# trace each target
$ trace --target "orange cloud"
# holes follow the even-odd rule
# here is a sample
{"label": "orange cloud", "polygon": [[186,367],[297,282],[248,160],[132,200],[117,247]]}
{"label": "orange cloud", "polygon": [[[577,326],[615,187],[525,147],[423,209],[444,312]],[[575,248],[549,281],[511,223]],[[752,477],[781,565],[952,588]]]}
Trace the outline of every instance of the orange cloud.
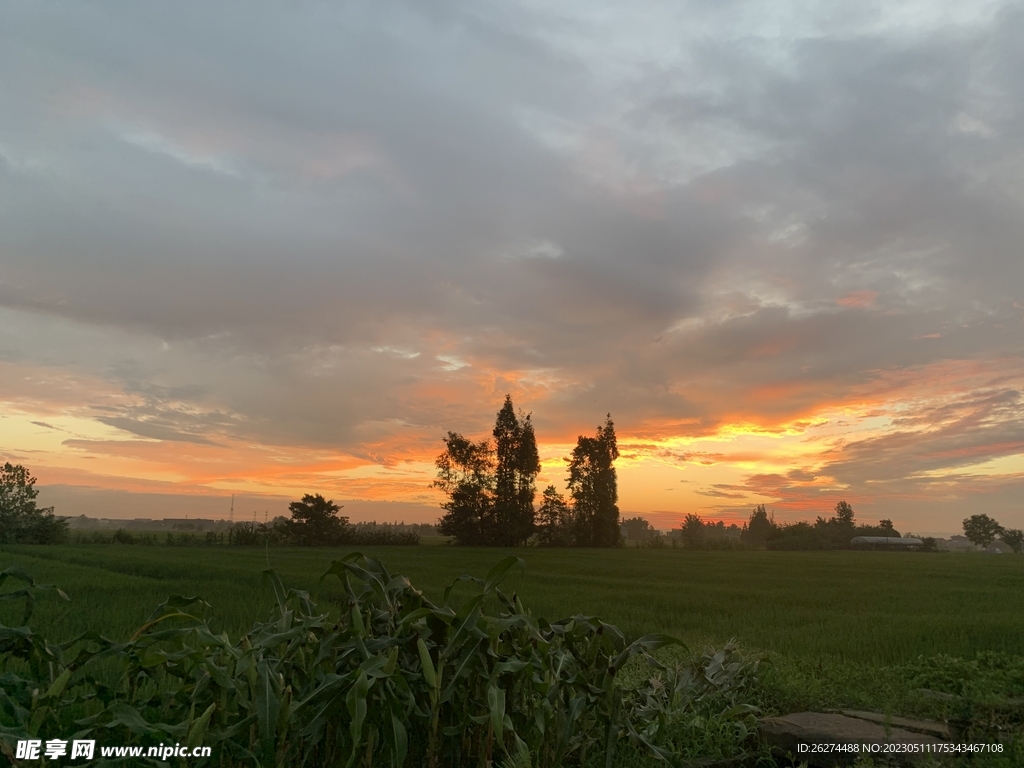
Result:
{"label": "orange cloud", "polygon": [[836,303],[840,306],[850,308],[870,308],[874,306],[879,294],[875,291],[871,290],[862,290],[849,293],[837,300]]}

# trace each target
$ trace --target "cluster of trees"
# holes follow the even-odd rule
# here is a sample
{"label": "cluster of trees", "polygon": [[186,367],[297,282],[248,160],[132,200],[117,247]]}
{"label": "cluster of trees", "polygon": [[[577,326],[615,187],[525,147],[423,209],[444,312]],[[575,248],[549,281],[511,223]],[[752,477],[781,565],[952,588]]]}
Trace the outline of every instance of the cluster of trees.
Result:
{"label": "cluster of trees", "polygon": [[630,542],[642,542],[654,539],[659,537],[659,532],[650,525],[649,521],[639,516],[631,518],[623,519],[621,523],[621,528],[624,529],[626,537]]}
{"label": "cluster of trees", "polygon": [[342,507],[319,494],[305,494],[302,499],[289,504],[290,518],[278,517],[268,524],[242,523],[236,524],[228,533],[228,543],[242,546],[272,544],[300,546],[337,546],[418,545],[420,540],[419,533],[402,527],[372,523],[350,524],[349,519],[339,514]]}
{"label": "cluster of trees", "polygon": [[756,546],[780,550],[839,549],[849,547],[852,538],[857,536],[901,538],[901,533],[895,529],[891,520],[883,519],[876,525],[857,524],[852,506],[843,499],[837,503],[830,518],[817,517],[814,523],[800,522],[789,524],[778,524],[768,513],[763,504],[756,507],[742,530],[741,541]]}
{"label": "cluster of trees", "polygon": [[994,519],[985,514],[976,514],[962,520],[964,535],[973,543],[979,547],[986,548],[990,547],[997,538],[1010,547],[1014,553],[1020,554],[1024,548],[1024,531],[1017,529],[1006,529]]}
{"label": "cluster of trees", "polygon": [[54,544],[66,540],[68,535],[68,522],[65,518],[54,515],[53,507],[39,508],[36,502],[38,491],[34,486],[37,481],[24,466],[6,462],[0,470],[0,544]]}
{"label": "cluster of trees", "polygon": [[675,548],[682,546],[688,549],[740,549],[748,547],[740,541],[741,528],[735,524],[726,525],[723,521],[707,521],[695,514],[687,514],[680,527],[665,535],[653,528],[647,520],[639,516],[623,520],[622,528],[629,543],[639,548],[647,548],[660,549],[668,547]]}
{"label": "cluster of trees", "polygon": [[613,461],[619,456],[613,422],[609,414],[594,437],[580,436],[568,461],[568,499],[551,484],[543,491],[541,507],[535,511],[536,478],[541,469],[531,414],[517,414],[510,396],[506,396],[502,409],[498,412],[491,440],[473,442],[457,432],[449,432],[444,440],[445,450],[436,460],[437,478],[434,484],[448,496],[442,507],[446,511],[437,528],[441,534],[453,537],[454,544],[472,546],[522,546],[534,535],[539,546],[562,547],[607,547],[621,544],[617,498],[617,479]]}
{"label": "cluster of trees", "polygon": [[679,537],[685,546],[692,549],[711,548],[721,548],[731,542],[741,541],[742,532],[740,528],[734,524],[726,526],[723,521],[712,522],[703,520],[700,516],[693,514],[687,514],[678,531]]}
{"label": "cluster of trees", "polygon": [[[416,531],[385,524],[350,524],[348,518],[339,515],[340,506],[318,494],[305,494],[301,500],[290,503],[291,518],[279,517],[267,524],[239,523],[227,530],[226,543],[240,545],[263,545],[268,543],[303,546],[382,545],[419,545],[420,537]],[[39,492],[34,486],[37,481],[24,466],[7,463],[0,470],[0,544],[54,544],[69,540],[69,520],[55,515],[52,507],[39,508],[35,500]],[[156,544],[159,539],[152,533],[134,535],[124,530],[119,530],[107,537],[95,531],[92,535],[78,535],[78,543]],[[224,533],[208,532],[205,537],[167,534],[166,544],[225,543]]]}
{"label": "cluster of trees", "polygon": [[[900,532],[895,529],[891,520],[883,519],[875,526],[856,523],[852,506],[845,501],[841,501],[836,504],[833,517],[826,519],[819,516],[814,523],[800,522],[789,524],[777,524],[762,505],[758,505],[753,511],[741,534],[741,541],[756,546],[763,546],[769,549],[832,549],[848,547],[852,538],[856,536],[875,537],[901,537]],[[966,537],[977,546],[987,548],[999,539],[1018,554],[1024,549],[1024,532],[1017,529],[1006,529],[988,515],[977,514],[963,520],[963,528]],[[926,549],[934,547],[934,540],[925,538]]]}
{"label": "cluster of trees", "polygon": [[[853,509],[847,501],[841,501],[836,504],[833,515],[828,518],[819,516],[814,523],[800,522],[789,524],[778,524],[763,505],[756,506],[748,520],[742,527],[720,521],[706,521],[697,514],[687,514],[679,528],[670,533],[670,542],[673,547],[679,544],[688,549],[715,549],[760,548],[787,550],[850,548],[851,539],[857,536],[876,537],[901,537],[891,520],[883,519],[876,525],[857,524]],[[644,518],[636,517],[623,521],[629,541],[638,541],[639,546],[665,546],[666,543]]]}

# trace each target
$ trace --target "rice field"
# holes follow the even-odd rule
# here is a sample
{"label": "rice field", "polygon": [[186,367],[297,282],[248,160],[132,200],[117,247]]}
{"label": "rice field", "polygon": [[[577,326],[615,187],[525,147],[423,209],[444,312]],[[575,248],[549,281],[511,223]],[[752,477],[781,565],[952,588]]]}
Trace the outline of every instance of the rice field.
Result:
{"label": "rice field", "polygon": [[[439,598],[444,587],[460,574],[480,575],[510,552],[525,559],[526,569],[506,583],[535,615],[556,618],[581,613],[599,616],[632,635],[661,631],[679,636],[692,646],[720,645],[734,637],[744,648],[769,653],[802,665],[883,666],[937,653],[969,658],[984,650],[1024,656],[1024,557],[950,553],[826,552],[694,552],[670,550],[501,550],[422,547],[366,548],[364,553],[382,560],[392,572],[405,574],[430,597]],[[349,550],[312,549],[90,545],[0,548],[0,569],[20,564],[37,579],[63,587],[71,603],[50,599],[40,603],[32,626],[58,641],[91,629],[117,640],[128,637],[169,594],[199,595],[209,603],[214,626],[236,636],[268,612],[272,596],[260,573],[269,566],[277,570],[288,585],[308,590],[327,607],[341,595],[333,580],[322,585],[317,580],[331,562]],[[0,616],[9,625],[16,617]]]}

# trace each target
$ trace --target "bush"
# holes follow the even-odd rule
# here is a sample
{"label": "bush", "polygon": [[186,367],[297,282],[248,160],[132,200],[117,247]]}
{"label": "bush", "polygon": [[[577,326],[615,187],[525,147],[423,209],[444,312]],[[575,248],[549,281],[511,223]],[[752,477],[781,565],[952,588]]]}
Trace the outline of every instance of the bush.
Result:
{"label": "bush", "polygon": [[112,539],[113,543],[124,544],[134,544],[135,540],[133,535],[121,527],[113,534]]}
{"label": "bush", "polygon": [[647,685],[635,694],[647,712],[657,713],[655,724],[648,725],[647,734],[669,748],[672,753],[689,758],[734,757],[743,747],[756,739],[756,720],[760,710],[750,702],[760,697],[759,661],[750,661],[742,656],[734,641],[719,650],[713,650],[655,673]]}
{"label": "bush", "polygon": [[637,543],[637,548],[663,549],[667,548],[666,537],[656,534],[656,535],[641,539]]}
{"label": "bush", "polygon": [[228,544],[239,546],[261,546],[272,542],[276,543],[283,537],[280,533],[268,525],[249,522],[241,522],[232,526],[228,533]]}

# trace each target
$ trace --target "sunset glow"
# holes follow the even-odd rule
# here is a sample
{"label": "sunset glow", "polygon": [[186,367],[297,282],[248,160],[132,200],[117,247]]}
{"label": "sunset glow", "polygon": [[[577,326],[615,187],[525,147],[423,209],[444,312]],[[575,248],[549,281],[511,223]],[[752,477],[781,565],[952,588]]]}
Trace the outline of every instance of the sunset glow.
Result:
{"label": "sunset glow", "polygon": [[[900,530],[952,532],[968,514],[985,511],[1009,526],[1024,526],[1024,239],[1024,100],[1019,85],[1020,6],[990,2],[972,11],[854,9],[840,17],[824,9],[795,18],[783,7],[709,7],[693,18],[652,2],[639,28],[634,14],[526,2],[471,10],[367,7],[265,12],[237,42],[232,14],[214,8],[168,27],[167,9],[80,7],[56,19],[18,7],[0,33],[5,108],[0,130],[0,460],[26,464],[59,514],[134,517],[146,509],[226,516],[234,494],[240,510],[281,512],[288,500],[313,491],[340,500],[355,517],[431,521],[439,515],[433,463],[448,429],[487,438],[506,393],[534,420],[544,468],[537,484],[564,487],[566,455],[610,413],[619,436],[619,508],[668,529],[689,513],[741,524],[759,503],[781,520],[814,519],[845,498],[865,522],[890,517]],[[102,36],[116,14],[117,40]]]}

